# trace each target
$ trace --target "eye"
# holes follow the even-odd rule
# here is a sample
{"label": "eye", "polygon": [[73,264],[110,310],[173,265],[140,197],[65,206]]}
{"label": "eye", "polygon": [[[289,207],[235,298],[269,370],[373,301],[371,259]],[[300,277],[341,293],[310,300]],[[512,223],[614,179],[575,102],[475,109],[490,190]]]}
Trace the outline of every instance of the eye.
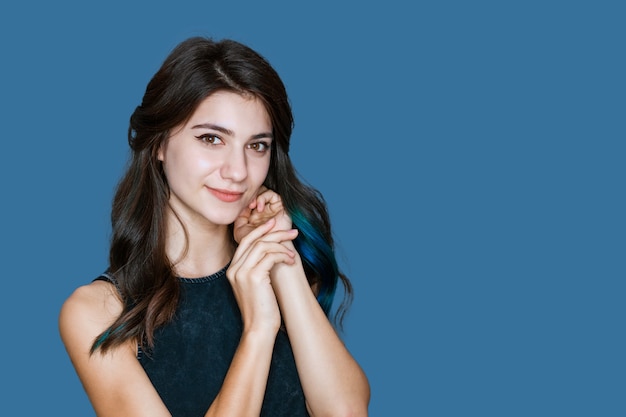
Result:
{"label": "eye", "polygon": [[264,153],[268,151],[270,149],[271,145],[270,143],[262,141],[258,142],[255,142],[248,145],[248,148],[260,153]]}
{"label": "eye", "polygon": [[195,137],[206,144],[214,145],[222,143],[222,141],[217,135],[213,134],[205,134],[201,135]]}

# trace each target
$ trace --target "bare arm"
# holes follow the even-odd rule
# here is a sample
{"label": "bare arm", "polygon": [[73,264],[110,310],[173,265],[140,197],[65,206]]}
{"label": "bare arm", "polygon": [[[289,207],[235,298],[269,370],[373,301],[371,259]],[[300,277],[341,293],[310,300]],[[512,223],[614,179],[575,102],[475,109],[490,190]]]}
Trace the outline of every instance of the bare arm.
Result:
{"label": "bare arm", "polygon": [[270,270],[277,264],[290,264],[294,262],[295,253],[285,247],[283,243],[297,237],[296,230],[270,232],[276,222],[272,220],[254,229],[242,240],[235,253],[227,274],[241,312],[244,329],[238,349],[221,390],[206,416],[259,416],[265,392],[275,340],[281,321],[279,307],[270,282]]}
{"label": "bare arm", "polygon": [[[370,393],[369,383],[364,373],[342,342],[321,308],[309,286],[299,256],[294,265],[277,265],[273,270],[272,281],[293,350],[310,414],[314,416],[367,416]],[[291,241],[284,244],[291,247]]]}
{"label": "bare arm", "polygon": [[[278,262],[293,262],[293,254],[280,243],[296,236],[295,232],[281,231],[267,234],[274,224],[270,223],[251,232],[249,237],[240,246],[227,273],[241,309],[244,321],[244,333],[220,391],[205,416],[258,416],[262,405],[276,333],[280,325],[280,312],[269,278],[269,270]],[[97,281],[76,290],[63,305],[59,318],[60,333],[72,362],[97,415],[101,417],[166,417],[170,414],[136,357],[136,343],[130,341],[103,354],[98,351],[91,355],[90,349],[94,339],[110,325],[121,312],[123,306],[115,293],[115,288],[109,283]]]}
{"label": "bare arm", "polygon": [[136,343],[130,342],[118,347],[103,355],[99,352],[90,355],[91,345],[97,336],[109,326],[121,311],[122,305],[114,293],[115,289],[112,285],[104,282],[97,281],[78,289],[64,302],[59,318],[59,327],[61,336],[71,360],[97,415],[104,417],[142,416],[165,417],[170,415],[136,357]]}
{"label": "bare arm", "polygon": [[[106,292],[111,293],[112,285],[101,282],[97,282],[79,289],[65,302],[60,315],[60,331],[68,353],[97,415],[103,417],[166,417],[170,414],[136,357],[136,343],[128,343],[104,354],[97,352],[90,356],[89,352],[92,342],[98,334],[106,329],[113,318],[113,314],[107,314],[109,321],[102,317],[103,305],[115,303],[103,301],[100,295]],[[247,332],[242,338],[222,388],[206,415],[211,416],[258,416],[263,397],[274,341],[270,333],[258,334]]]}
{"label": "bare arm", "polygon": [[[306,278],[300,257],[296,255],[294,264],[277,264],[273,269],[271,276],[272,285],[277,298],[293,350],[299,375],[301,380],[309,411],[312,416],[367,416],[370,396],[369,384],[363,371],[345,347],[321,308],[310,287]],[[269,218],[276,219],[276,229],[287,229],[291,227],[291,220],[284,210],[280,196],[271,190],[263,188],[257,197],[235,222],[235,237],[238,241],[257,225]],[[282,243],[296,253],[292,241]]]}

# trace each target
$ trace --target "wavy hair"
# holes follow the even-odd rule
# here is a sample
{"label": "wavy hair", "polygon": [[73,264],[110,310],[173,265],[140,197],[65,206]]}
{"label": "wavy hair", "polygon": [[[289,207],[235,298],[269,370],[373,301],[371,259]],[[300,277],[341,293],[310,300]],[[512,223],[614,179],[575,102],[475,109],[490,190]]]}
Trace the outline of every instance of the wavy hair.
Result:
{"label": "wavy hair", "polygon": [[155,329],[171,320],[175,312],[180,294],[179,284],[166,253],[165,216],[169,198],[169,188],[157,152],[174,128],[187,121],[202,101],[216,91],[230,91],[259,98],[265,106],[271,120],[275,140],[272,146],[270,167],[264,185],[278,193],[299,234],[293,243],[303,259],[306,276],[325,313],[330,317],[338,282],[344,286],[343,300],[332,319],[340,326],[352,298],[352,288],[349,280],[337,265],[329,216],[325,201],[319,192],[299,179],[289,157],[289,145],[294,122],[286,90],[279,76],[266,59],[250,48],[233,40],[214,41],[208,38],[194,37],[177,44],[148,84],[142,101],[130,118],[128,137],[131,153],[127,169],[117,186],[111,211],[112,231],[109,258],[109,273],[114,276],[124,308],[117,320],[94,341],[91,349],[105,351],[130,339],[153,346]]}

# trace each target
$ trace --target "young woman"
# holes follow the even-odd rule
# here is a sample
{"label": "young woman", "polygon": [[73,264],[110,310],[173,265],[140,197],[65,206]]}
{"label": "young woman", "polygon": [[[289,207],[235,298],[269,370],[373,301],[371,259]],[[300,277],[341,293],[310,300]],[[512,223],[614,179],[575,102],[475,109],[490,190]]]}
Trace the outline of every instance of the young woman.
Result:
{"label": "young woman", "polygon": [[346,295],[351,296],[350,281],[338,270],[327,209],[321,194],[299,181],[288,155],[293,119],[283,82],[266,60],[250,48],[232,40],[215,41],[193,37],[176,46],[148,85],[142,103],[131,116],[129,129],[130,163],[118,186],[112,208],[112,235],[108,271],[89,284],[79,288],[65,301],[59,316],[60,334],[77,373],[98,416],[220,416],[366,416],[370,396],[367,377],[340,340],[329,317],[337,282],[343,283]]}

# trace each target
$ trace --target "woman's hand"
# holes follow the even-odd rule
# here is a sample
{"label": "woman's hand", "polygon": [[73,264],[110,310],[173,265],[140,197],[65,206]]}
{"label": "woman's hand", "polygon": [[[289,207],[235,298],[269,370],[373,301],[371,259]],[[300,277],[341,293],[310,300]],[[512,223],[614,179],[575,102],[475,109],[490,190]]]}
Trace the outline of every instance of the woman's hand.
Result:
{"label": "woman's hand", "polygon": [[297,235],[297,230],[293,229],[283,230],[275,230],[277,220],[273,217],[266,222],[253,229],[242,238],[227,271],[227,275],[232,287],[241,312],[245,330],[273,331],[275,335],[281,324],[281,316],[277,300],[270,279],[270,272],[276,264],[294,264],[295,252],[287,248],[283,243],[294,239]]}
{"label": "woman's hand", "polygon": [[254,200],[240,214],[234,222],[234,239],[238,243],[255,228],[263,224],[272,218],[276,218],[276,224],[273,230],[288,230],[292,228],[292,223],[291,219],[285,210],[280,196],[274,191],[262,186]]}

